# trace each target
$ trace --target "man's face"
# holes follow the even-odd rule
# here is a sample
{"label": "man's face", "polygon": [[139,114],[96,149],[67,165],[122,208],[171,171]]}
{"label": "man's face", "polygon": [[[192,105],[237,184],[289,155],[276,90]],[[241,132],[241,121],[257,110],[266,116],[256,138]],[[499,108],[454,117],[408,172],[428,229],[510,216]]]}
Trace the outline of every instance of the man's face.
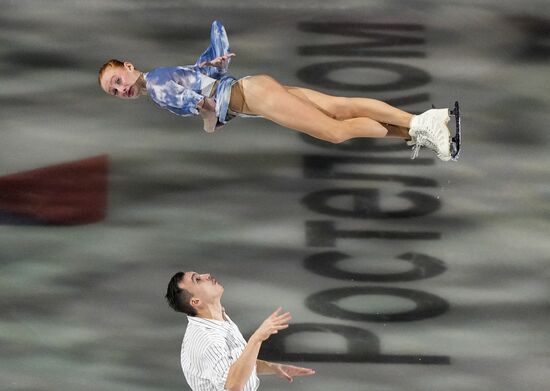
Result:
{"label": "man's face", "polygon": [[201,274],[191,271],[184,273],[184,276],[178,285],[181,289],[185,289],[190,292],[192,296],[191,303],[195,306],[200,306],[204,304],[211,304],[220,300],[224,290],[223,286],[213,277],[209,273]]}
{"label": "man's face", "polygon": [[135,99],[140,97],[142,88],[137,82],[141,73],[135,70],[134,66],[130,62],[125,62],[123,66],[109,66],[104,72],[101,78],[100,83],[103,90],[108,94],[123,99]]}

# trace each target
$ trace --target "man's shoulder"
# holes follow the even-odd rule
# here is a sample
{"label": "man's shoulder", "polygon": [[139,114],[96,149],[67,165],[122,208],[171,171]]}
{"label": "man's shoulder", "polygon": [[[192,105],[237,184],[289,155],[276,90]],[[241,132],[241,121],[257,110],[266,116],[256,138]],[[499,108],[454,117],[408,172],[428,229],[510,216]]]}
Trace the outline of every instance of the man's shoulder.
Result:
{"label": "man's shoulder", "polygon": [[203,324],[192,320],[190,320],[186,329],[184,337],[184,340],[192,338],[194,339],[198,338],[203,339],[216,336],[223,335],[223,329],[216,327],[211,327],[207,324]]}
{"label": "man's shoulder", "polygon": [[181,353],[182,358],[187,357],[204,357],[212,355],[215,352],[221,352],[227,350],[227,342],[224,336],[218,333],[211,332],[211,330],[197,329],[190,333],[187,330],[182,342]]}

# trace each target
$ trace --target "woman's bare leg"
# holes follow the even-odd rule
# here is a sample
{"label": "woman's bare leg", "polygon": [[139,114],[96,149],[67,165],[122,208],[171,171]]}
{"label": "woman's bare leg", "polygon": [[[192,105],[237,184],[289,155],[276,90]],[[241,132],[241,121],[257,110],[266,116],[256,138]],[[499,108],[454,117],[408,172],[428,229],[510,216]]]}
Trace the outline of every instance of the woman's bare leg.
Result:
{"label": "woman's bare leg", "polygon": [[355,117],[336,116],[330,115],[331,111],[307,101],[291,93],[282,85],[272,78],[266,75],[258,75],[241,80],[238,86],[232,90],[236,95],[242,94],[241,99],[232,95],[230,106],[232,110],[252,114],[260,115],[285,127],[303,132],[317,138],[336,143],[342,142],[352,138],[361,137],[385,137],[388,133],[388,129],[375,120],[365,117]]}
{"label": "woman's bare leg", "polygon": [[412,117],[412,114],[375,99],[358,97],[339,97],[326,94],[310,89],[300,87],[284,86],[288,91],[302,98],[304,98],[325,109],[332,112],[341,111],[343,115],[354,118],[361,117],[367,117],[375,120],[379,122],[408,128]]}
{"label": "woman's bare leg", "polygon": [[[415,157],[420,147],[427,147],[435,152],[440,159],[446,161],[451,159],[450,143],[451,139],[450,132],[446,125],[449,119],[448,109],[429,110],[416,117],[411,114],[374,99],[337,97],[302,88],[284,86],[268,76],[262,75],[239,81],[240,89],[234,89],[240,92],[241,110],[237,110],[261,115],[286,127],[307,133],[315,137],[336,143],[357,137],[399,137],[410,139],[414,143],[413,158]],[[232,96],[230,106],[235,103]]]}
{"label": "woman's bare leg", "polygon": [[339,119],[343,119],[363,117],[367,117],[379,122],[388,130],[387,137],[409,138],[408,129],[412,118],[412,114],[401,110],[379,100],[367,98],[350,98],[333,96],[309,89],[298,87],[285,86],[287,91],[300,98],[310,102],[329,115]]}

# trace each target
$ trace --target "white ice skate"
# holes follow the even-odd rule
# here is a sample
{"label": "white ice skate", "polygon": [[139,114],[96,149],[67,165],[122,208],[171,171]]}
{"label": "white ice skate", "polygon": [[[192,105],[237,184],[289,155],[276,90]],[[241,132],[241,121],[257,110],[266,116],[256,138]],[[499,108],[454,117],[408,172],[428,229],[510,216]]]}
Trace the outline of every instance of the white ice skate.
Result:
{"label": "white ice skate", "polygon": [[409,133],[412,139],[406,143],[410,146],[413,146],[412,159],[417,158],[420,147],[426,147],[434,151],[441,160],[447,161],[451,159],[451,134],[447,126],[450,118],[448,109],[432,109],[412,118]]}

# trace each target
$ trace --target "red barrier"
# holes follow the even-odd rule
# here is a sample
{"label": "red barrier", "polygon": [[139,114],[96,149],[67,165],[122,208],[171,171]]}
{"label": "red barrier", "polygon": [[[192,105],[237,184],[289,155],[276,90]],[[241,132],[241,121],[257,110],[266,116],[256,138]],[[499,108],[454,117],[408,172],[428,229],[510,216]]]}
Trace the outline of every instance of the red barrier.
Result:
{"label": "red barrier", "polygon": [[108,174],[109,163],[107,154],[95,157],[50,166],[5,176],[0,178],[0,212],[40,224],[48,224],[71,225],[92,223],[104,220],[106,216],[107,204]]}

